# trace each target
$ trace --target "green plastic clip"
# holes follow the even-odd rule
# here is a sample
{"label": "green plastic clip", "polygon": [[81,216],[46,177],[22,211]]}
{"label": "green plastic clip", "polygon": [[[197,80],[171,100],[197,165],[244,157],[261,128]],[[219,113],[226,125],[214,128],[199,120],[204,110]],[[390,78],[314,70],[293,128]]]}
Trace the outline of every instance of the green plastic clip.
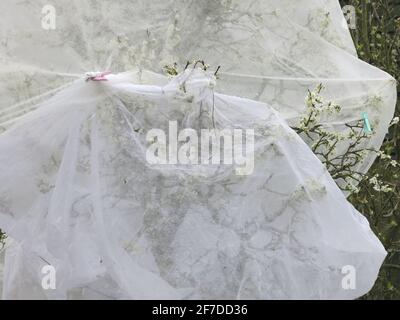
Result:
{"label": "green plastic clip", "polygon": [[370,123],[367,112],[363,112],[362,115],[364,123],[364,129],[363,127],[364,133],[369,134],[373,133],[372,132],[372,129]]}

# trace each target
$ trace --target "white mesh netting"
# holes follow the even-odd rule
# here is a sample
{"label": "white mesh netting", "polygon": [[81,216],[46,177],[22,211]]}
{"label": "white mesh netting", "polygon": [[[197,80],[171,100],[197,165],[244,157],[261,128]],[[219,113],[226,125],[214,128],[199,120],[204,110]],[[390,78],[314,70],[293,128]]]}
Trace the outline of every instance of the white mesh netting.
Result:
{"label": "white mesh netting", "polygon": [[[326,96],[342,106],[342,112],[325,119],[325,125],[338,132],[346,130],[345,122],[361,119],[361,112],[367,112],[375,132],[363,147],[379,148],[393,114],[396,96],[395,79],[358,59],[337,0],[277,1],[140,1],[52,1],[56,14],[56,30],[45,30],[41,23],[42,9],[49,1],[4,1],[0,3],[1,19],[0,70],[0,182],[0,225],[13,239],[6,251],[3,298],[125,298],[142,299],[157,298],[212,299],[355,298],[367,292],[373,284],[386,252],[369,228],[368,223],[348,202],[318,159],[286,123],[295,124],[305,111],[304,97],[308,89],[322,83],[326,88]],[[154,127],[168,131],[169,121],[177,121],[180,129],[255,129],[254,173],[238,176],[234,165],[150,165],[146,159],[146,133]],[[181,65],[194,58],[201,58],[213,66],[222,66],[217,81],[211,72],[190,68],[172,79],[162,75],[162,66],[176,62]],[[43,290],[41,267],[49,263],[57,269],[57,290]],[[357,271],[356,290],[343,290],[342,266],[353,265]],[[104,82],[85,81],[85,71],[113,70]],[[365,173],[375,158],[372,154],[356,166]]]}

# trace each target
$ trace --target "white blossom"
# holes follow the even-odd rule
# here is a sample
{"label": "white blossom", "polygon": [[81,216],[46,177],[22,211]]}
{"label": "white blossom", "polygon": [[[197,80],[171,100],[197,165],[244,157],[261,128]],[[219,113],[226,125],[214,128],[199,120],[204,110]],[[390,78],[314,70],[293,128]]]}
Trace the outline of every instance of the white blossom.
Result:
{"label": "white blossom", "polygon": [[398,124],[400,122],[400,118],[398,117],[394,117],[396,118],[393,118],[390,124],[390,126],[392,126]]}

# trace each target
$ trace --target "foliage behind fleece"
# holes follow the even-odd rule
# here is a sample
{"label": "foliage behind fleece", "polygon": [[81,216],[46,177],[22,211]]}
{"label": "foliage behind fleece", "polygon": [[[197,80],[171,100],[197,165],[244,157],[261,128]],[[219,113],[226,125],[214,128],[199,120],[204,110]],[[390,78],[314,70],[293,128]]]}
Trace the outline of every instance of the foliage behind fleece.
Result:
{"label": "foliage behind fleece", "polygon": [[[360,192],[351,196],[350,200],[360,212],[366,215],[371,224],[372,228],[384,245],[388,252],[388,256],[382,268],[378,279],[372,291],[363,298],[368,299],[400,299],[400,181],[399,168],[388,166],[386,161],[378,159],[372,167],[370,174],[377,175],[387,184],[392,186],[394,192],[384,192],[375,190],[371,184],[366,182],[361,184]],[[363,60],[388,72],[399,81],[400,77],[400,0],[341,0],[341,6],[352,5],[356,8],[357,17],[355,29],[351,31],[359,56]],[[400,122],[391,127],[381,151],[396,160],[400,160]],[[396,111],[396,117],[400,117],[400,101],[398,100]],[[398,86],[398,97],[400,92]]]}

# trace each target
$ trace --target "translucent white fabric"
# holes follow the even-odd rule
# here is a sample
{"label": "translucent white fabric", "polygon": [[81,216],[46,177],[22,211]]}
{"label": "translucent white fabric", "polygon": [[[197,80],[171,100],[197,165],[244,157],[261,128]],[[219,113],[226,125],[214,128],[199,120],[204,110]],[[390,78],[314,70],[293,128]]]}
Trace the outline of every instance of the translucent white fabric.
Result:
{"label": "translucent white fabric", "polygon": [[[324,167],[306,145],[268,105],[250,100],[214,93],[212,86],[215,79],[201,71],[189,70],[172,81],[147,72],[125,73],[109,76],[107,82],[87,82],[83,79],[75,81],[69,88],[61,91],[19,120],[0,137],[0,163],[3,169],[0,175],[1,224],[11,237],[18,240],[6,256],[4,298],[61,298],[92,297],[93,292],[105,297],[141,299],[218,299],[355,298],[371,289],[386,252],[369,228],[367,221],[349,204]],[[146,159],[146,133],[153,128],[168,130],[168,122],[174,118],[182,128],[255,128],[255,155],[254,172],[247,176],[236,175],[234,165],[150,165]],[[41,268],[47,263],[57,268],[57,289],[46,291],[41,288]],[[344,290],[342,286],[342,268],[349,265],[357,269],[357,286],[355,290]]]}
{"label": "translucent white fabric", "polygon": [[[50,3],[56,11],[55,30],[46,30],[39,19],[48,15],[46,0],[29,0],[18,2],[11,0],[2,0],[0,6],[3,15],[0,25],[2,42],[0,49],[1,68],[0,73],[0,108],[5,109],[0,115],[0,124],[24,112],[45,95],[68,83],[88,71],[109,70],[121,72],[140,67],[160,73],[164,65],[176,62],[184,67],[187,60],[202,59],[215,68],[221,66],[218,92],[267,102],[294,126],[304,110],[304,97],[307,90],[321,83],[327,88],[323,95],[344,107],[341,114],[325,119],[326,126],[339,132],[345,130],[343,123],[360,119],[363,112],[367,112],[375,133],[363,146],[379,148],[387,131],[388,124],[393,116],[396,97],[395,80],[384,72],[357,59],[354,47],[340,7],[337,0],[207,0],[203,1],[187,0],[164,0],[160,1],[130,0],[104,0],[100,1],[78,0],[55,0]],[[376,156],[372,153],[354,169],[365,173]],[[344,143],[337,152],[347,148]]]}
{"label": "translucent white fabric", "polygon": [[[329,0],[198,1],[54,0],[52,4],[56,10],[56,30],[45,30],[40,20],[48,0],[23,1],[1,0],[0,10],[3,14],[0,23],[0,131],[0,225],[14,240],[7,249],[3,293],[5,299],[42,298],[89,298],[136,299],[163,298],[204,299],[355,298],[367,292],[373,284],[386,252],[369,228],[367,221],[348,203],[320,162],[285,123],[295,124],[304,110],[304,97],[308,89],[322,82],[326,88],[326,96],[344,107],[341,115],[325,119],[328,127],[342,132],[345,122],[360,119],[362,112],[367,112],[375,132],[365,146],[379,148],[393,114],[396,96],[395,81],[387,74],[357,59],[352,42],[337,1]],[[238,177],[233,166],[150,166],[145,158],[146,148],[145,133],[154,128],[167,129],[168,121],[176,120],[182,128],[255,128],[256,136],[254,174]],[[183,66],[190,60],[199,58],[221,69],[214,93],[212,72],[188,71],[172,80],[160,75],[163,65],[175,62]],[[57,268],[57,290],[43,290],[41,268],[47,263]],[[354,290],[344,290],[342,268],[349,265],[356,269],[357,285]],[[99,70],[114,71],[105,82],[86,82],[83,74]],[[357,169],[365,172],[373,161],[372,153]]]}

